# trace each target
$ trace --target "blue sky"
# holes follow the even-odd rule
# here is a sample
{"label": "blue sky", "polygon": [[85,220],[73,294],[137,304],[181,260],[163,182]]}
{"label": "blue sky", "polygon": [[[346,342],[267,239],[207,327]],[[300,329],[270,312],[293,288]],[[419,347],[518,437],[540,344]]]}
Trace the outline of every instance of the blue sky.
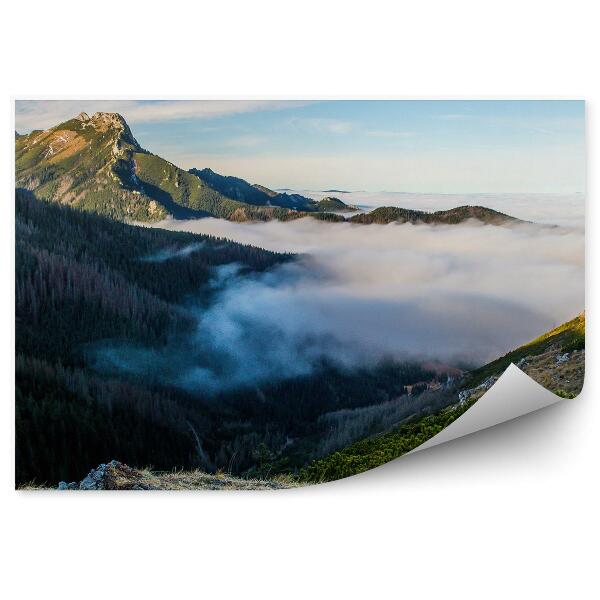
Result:
{"label": "blue sky", "polygon": [[518,192],[572,193],[585,191],[585,107],[582,101],[262,101],[243,100],[223,101],[196,101],[61,100],[57,101],[16,101],[16,129],[21,133],[52,126],[84,110],[90,114],[98,110],[120,112],[128,121],[134,134],[142,146],[184,168],[209,167],[216,171],[237,176],[275,188],[370,190],[446,193]]}

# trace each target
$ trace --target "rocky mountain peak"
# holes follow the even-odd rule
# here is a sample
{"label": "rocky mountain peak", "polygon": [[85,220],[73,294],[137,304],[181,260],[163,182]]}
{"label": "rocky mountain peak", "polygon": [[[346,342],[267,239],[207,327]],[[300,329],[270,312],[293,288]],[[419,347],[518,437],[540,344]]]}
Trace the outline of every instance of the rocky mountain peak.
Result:
{"label": "rocky mountain peak", "polygon": [[[95,112],[90,119],[84,112],[78,115],[77,119],[82,121],[83,125],[93,127],[96,131],[101,132],[114,131],[117,135],[116,145],[119,150],[123,143],[129,144],[140,150],[141,148],[135,139],[124,117],[118,113],[104,112]],[[79,118],[83,115],[88,120]]]}
{"label": "rocky mountain peak", "polygon": [[93,114],[91,119],[94,124],[99,125],[103,125],[107,127],[114,127],[120,129],[124,128],[128,126],[123,116],[118,113],[102,112],[97,112]]}

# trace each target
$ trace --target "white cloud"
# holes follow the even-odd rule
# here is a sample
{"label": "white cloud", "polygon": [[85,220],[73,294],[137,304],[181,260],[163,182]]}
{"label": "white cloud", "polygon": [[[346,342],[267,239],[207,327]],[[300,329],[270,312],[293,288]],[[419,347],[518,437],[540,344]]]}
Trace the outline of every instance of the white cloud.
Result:
{"label": "white cloud", "polygon": [[318,133],[343,134],[349,133],[355,128],[355,124],[349,121],[327,118],[294,118],[289,121],[292,126],[304,129]]}
{"label": "white cloud", "polygon": [[302,106],[308,103],[303,101],[267,100],[176,100],[154,101],[118,100],[20,100],[16,102],[16,131],[27,132],[33,129],[45,129],[73,117],[83,111],[91,114],[98,111],[111,112],[120,112],[129,123],[137,123],[183,119],[211,119],[227,115],[269,110],[278,110]]}
{"label": "white cloud", "polygon": [[166,101],[158,103],[148,103],[140,104],[129,112],[129,119],[133,122],[145,122],[187,118],[206,119],[227,115],[261,111],[266,110],[274,110],[297,107],[306,104],[305,102],[287,101],[232,100],[194,100],[190,101]]}
{"label": "white cloud", "polygon": [[582,231],[524,225],[510,228],[469,224],[458,226],[329,224],[308,218],[288,223],[243,224],[214,219],[163,222],[159,226],[228,238],[273,250],[301,253],[301,259],[255,276],[226,278],[212,306],[203,307],[193,346],[212,356],[216,351],[228,368],[220,374],[203,364],[191,365],[184,377],[186,384],[220,387],[252,383],[307,373],[323,356],[351,367],[366,366],[388,356],[403,359],[437,359],[451,363],[463,360],[482,362],[495,358],[579,313],[584,307],[584,240]]}

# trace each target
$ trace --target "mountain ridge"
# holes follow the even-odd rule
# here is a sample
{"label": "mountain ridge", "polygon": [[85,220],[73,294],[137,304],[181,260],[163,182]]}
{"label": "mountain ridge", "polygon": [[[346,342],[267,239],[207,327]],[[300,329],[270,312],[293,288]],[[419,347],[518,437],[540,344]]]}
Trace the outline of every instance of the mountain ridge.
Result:
{"label": "mountain ridge", "polygon": [[[238,177],[221,175],[209,168],[200,169],[192,168],[188,172],[196,176],[228,198],[256,206],[275,206],[296,211],[314,212],[319,211],[325,212],[323,200],[318,201],[296,194],[279,193],[258,184],[251,184]],[[339,205],[333,210],[344,210],[350,208],[345,203],[338,201]]]}
{"label": "mountain ridge", "polygon": [[16,185],[34,193],[37,198],[61,203],[123,221],[156,222],[171,216],[177,218],[216,217],[238,222],[279,220],[288,221],[309,216],[326,221],[362,224],[415,223],[435,223],[456,224],[473,218],[487,224],[500,225],[520,222],[515,218],[481,206],[466,206],[432,213],[395,207],[382,207],[347,218],[338,213],[358,210],[335,197],[328,195],[317,201],[298,194],[272,190],[259,184],[252,184],[238,177],[221,175],[208,168],[185,170],[144,148],[138,143],[125,119],[117,113],[96,112],[91,116],[83,113],[44,131],[36,130],[22,136],[15,132]]}
{"label": "mountain ridge", "polygon": [[368,213],[362,213],[349,218],[349,222],[365,224],[412,223],[441,224],[459,224],[470,219],[478,220],[486,224],[501,225],[512,223],[524,222],[516,218],[486,207],[474,205],[464,205],[450,209],[431,212],[397,207],[379,207]]}
{"label": "mountain ridge", "polygon": [[35,130],[26,135],[15,135],[16,173],[16,186],[32,191],[38,198],[63,203],[109,216],[114,219],[148,222],[161,220],[170,215],[180,218],[187,218],[211,216],[236,221],[264,221],[274,219],[287,220],[308,216],[304,213],[320,212],[318,202],[301,196],[266,192],[267,188],[258,188],[239,178],[220,175],[209,169],[185,171],[174,164],[145,149],[137,142],[124,118],[117,113],[98,112],[89,117],[85,112],[44,131]]}

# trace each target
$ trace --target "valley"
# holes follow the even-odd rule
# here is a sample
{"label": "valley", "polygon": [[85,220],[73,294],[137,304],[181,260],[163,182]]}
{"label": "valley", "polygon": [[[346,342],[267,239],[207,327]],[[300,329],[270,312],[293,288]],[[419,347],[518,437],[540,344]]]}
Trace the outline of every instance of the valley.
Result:
{"label": "valley", "polygon": [[[462,205],[430,210],[382,205],[361,212],[359,193],[330,189],[319,194],[277,190],[205,168],[183,169],[140,146],[122,115],[102,111],[91,116],[84,113],[50,128],[15,136],[16,172],[16,485],[27,488],[91,489],[277,489],[337,479],[378,466],[415,448],[469,409],[513,362],[556,395],[575,397],[583,385],[585,354],[585,315],[552,329],[553,316],[569,319],[581,305],[582,235],[576,227],[544,227],[486,206]],[[547,288],[542,297],[534,280],[544,272]]]}
{"label": "valley", "polygon": [[[467,388],[480,373],[464,373],[455,379],[449,377],[443,385],[436,381],[419,383],[406,387],[407,397],[411,397],[418,385],[419,393],[430,397],[423,415],[412,415],[385,428],[380,424],[380,432],[344,447],[321,459],[317,459],[295,473],[273,476],[271,470],[275,465],[271,464],[260,479],[238,479],[219,470],[215,476],[201,471],[161,473],[146,469],[136,470],[115,461],[94,470],[81,482],[61,483],[60,488],[70,490],[106,489],[121,490],[158,490],[231,489],[242,490],[283,489],[311,483],[322,483],[354,475],[382,465],[412,450],[438,433],[470,408],[497,380],[504,370],[497,361],[483,367],[483,372],[492,372],[485,380],[473,388]],[[528,352],[516,364],[542,385],[559,395],[569,398],[576,396],[583,388],[585,350],[585,316],[582,315],[513,352],[509,358]],[[438,395],[445,396],[447,405],[437,411],[432,401]],[[565,384],[569,385],[571,391],[565,392]],[[408,400],[400,396],[399,401]]]}
{"label": "valley", "polygon": [[[91,465],[115,456],[129,465],[154,465],[157,469],[186,468],[220,469],[250,477],[296,469],[309,459],[421,410],[421,396],[405,396],[405,386],[433,379],[446,380],[444,372],[430,372],[413,362],[389,362],[351,371],[319,359],[308,374],[212,393],[172,381],[186,358],[177,354],[159,354],[160,358],[142,378],[136,369],[114,363],[101,365],[98,360],[108,341],[115,349],[122,340],[147,353],[165,348],[187,348],[189,331],[198,323],[196,309],[190,311],[189,298],[202,305],[210,302],[216,270],[222,265],[237,264],[243,276],[268,271],[294,257],[204,236],[135,227],[67,207],[38,200],[26,191],[17,191],[16,369],[17,469],[19,483],[72,480]],[[169,247],[172,258],[161,260],[141,260]],[[218,352],[208,364],[216,370],[222,368]],[[183,254],[177,250],[191,245],[198,250]]]}

